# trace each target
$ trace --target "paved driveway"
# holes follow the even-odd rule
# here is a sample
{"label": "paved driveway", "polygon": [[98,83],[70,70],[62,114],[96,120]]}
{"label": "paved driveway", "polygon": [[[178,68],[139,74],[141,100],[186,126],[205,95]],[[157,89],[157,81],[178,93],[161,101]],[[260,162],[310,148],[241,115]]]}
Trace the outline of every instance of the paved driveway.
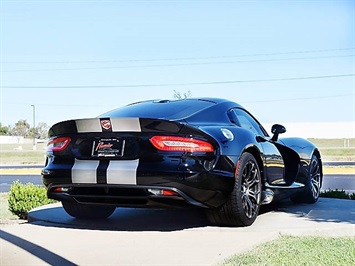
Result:
{"label": "paved driveway", "polygon": [[266,207],[252,226],[243,228],[213,227],[207,225],[202,212],[190,211],[155,210],[139,209],[118,209],[108,220],[99,222],[85,222],[71,218],[65,213],[60,204],[51,205],[33,211],[30,215],[31,222],[26,224],[6,226],[0,233],[1,238],[1,265],[28,265],[32,264],[41,265],[51,264],[64,265],[212,265],[222,261],[233,254],[248,250],[261,243],[277,238],[280,234],[303,235],[348,236],[355,236],[355,201],[321,198],[317,204],[311,205],[302,204],[295,205],[288,201],[281,204]]}

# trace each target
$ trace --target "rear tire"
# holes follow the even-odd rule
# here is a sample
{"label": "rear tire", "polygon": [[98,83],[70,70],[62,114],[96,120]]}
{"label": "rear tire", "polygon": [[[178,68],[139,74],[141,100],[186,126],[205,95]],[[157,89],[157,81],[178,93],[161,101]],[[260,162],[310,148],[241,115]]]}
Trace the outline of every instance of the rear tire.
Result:
{"label": "rear tire", "polygon": [[115,211],[115,207],[99,206],[96,205],[82,204],[76,202],[66,201],[62,201],[62,204],[64,209],[70,216],[81,219],[105,219],[109,217]]}
{"label": "rear tire", "polygon": [[304,191],[298,193],[291,197],[291,200],[296,203],[309,203],[311,204],[317,202],[318,199],[320,195],[322,180],[322,175],[320,159],[315,155],[313,155],[310,162],[309,169]]}
{"label": "rear tire", "polygon": [[207,215],[210,222],[215,225],[234,226],[249,226],[254,222],[259,212],[261,200],[261,191],[262,187],[260,170],[256,160],[252,154],[245,152],[241,157],[237,165],[234,188],[228,200],[221,206],[207,211]]}

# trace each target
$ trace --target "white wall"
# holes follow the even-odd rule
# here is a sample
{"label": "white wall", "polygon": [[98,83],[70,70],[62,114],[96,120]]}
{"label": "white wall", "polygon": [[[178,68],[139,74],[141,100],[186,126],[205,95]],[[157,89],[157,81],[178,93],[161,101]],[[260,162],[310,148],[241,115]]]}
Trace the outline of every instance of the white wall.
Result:
{"label": "white wall", "polygon": [[[355,122],[340,122],[308,123],[289,123],[285,122],[283,123],[279,123],[286,127],[286,133],[282,134],[282,137],[292,137],[313,138],[324,138],[328,139],[335,138],[355,138]],[[271,136],[273,134],[270,133],[272,124],[264,124],[264,126]]]}
{"label": "white wall", "polygon": [[23,144],[24,142],[24,137],[20,136],[0,136],[0,144]]}

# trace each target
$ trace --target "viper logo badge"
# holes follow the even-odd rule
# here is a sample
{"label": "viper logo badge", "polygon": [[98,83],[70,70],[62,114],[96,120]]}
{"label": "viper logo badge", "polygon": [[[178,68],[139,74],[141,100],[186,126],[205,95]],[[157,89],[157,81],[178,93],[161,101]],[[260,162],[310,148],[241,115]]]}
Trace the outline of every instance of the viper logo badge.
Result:
{"label": "viper logo badge", "polygon": [[101,126],[103,129],[108,130],[111,128],[111,121],[109,120],[101,120],[100,123],[101,121]]}

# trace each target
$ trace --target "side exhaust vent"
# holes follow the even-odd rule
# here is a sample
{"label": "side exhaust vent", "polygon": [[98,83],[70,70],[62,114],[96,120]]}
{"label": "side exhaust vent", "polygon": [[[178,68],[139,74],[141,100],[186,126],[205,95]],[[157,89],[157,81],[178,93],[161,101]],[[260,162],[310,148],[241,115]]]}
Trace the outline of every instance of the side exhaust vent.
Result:
{"label": "side exhaust vent", "polygon": [[271,189],[267,189],[264,191],[262,191],[262,200],[261,205],[263,205],[271,203],[274,197],[274,193]]}

